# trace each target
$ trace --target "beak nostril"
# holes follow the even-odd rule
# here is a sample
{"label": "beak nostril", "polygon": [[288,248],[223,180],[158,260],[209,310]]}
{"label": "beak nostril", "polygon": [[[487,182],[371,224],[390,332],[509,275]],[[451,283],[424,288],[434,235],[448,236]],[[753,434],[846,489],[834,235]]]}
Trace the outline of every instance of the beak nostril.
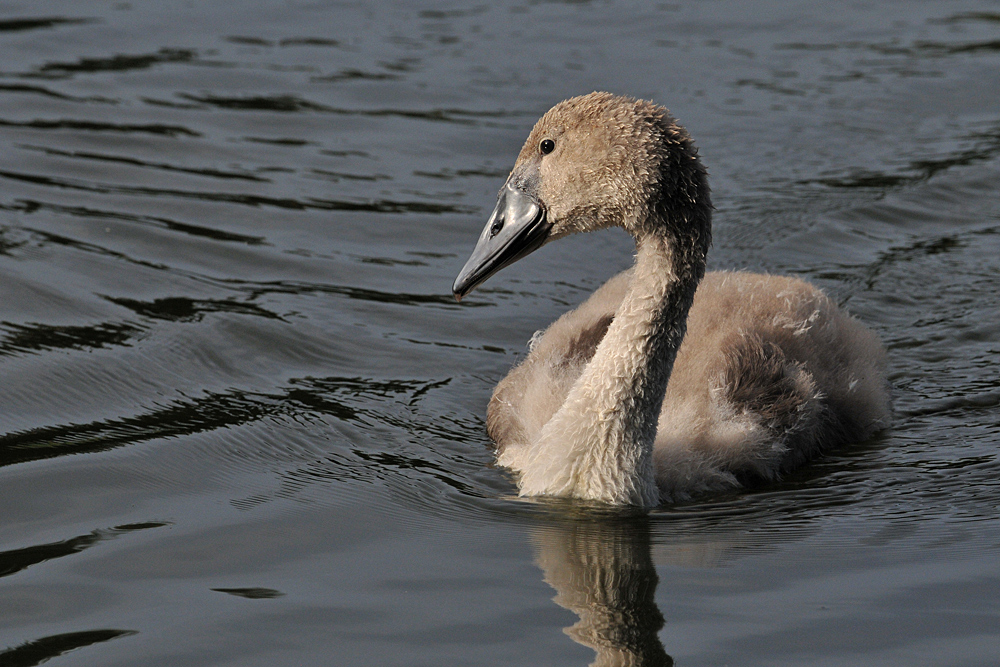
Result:
{"label": "beak nostril", "polygon": [[509,181],[501,190],[496,204],[485,225],[474,250],[453,284],[453,293],[464,296],[498,271],[537,249],[547,240],[550,229],[542,203],[532,194]]}

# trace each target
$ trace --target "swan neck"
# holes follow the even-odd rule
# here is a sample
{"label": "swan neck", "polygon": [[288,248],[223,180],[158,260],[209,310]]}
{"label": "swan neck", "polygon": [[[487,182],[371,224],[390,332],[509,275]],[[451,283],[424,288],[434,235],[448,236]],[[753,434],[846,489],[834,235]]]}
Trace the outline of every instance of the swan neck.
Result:
{"label": "swan neck", "polygon": [[689,243],[684,244],[664,233],[651,233],[637,239],[636,261],[631,283],[606,337],[591,362],[591,366],[606,367],[612,359],[619,359],[617,371],[629,380],[620,385],[619,391],[608,394],[609,408],[621,415],[622,427],[627,439],[651,455],[663,399],[678,349],[686,332],[686,321],[698,283],[704,274],[705,256]]}
{"label": "swan neck", "polygon": [[684,335],[686,318],[698,283],[704,271],[704,252],[692,250],[692,244],[679,244],[667,234],[647,234],[638,239],[636,262],[628,291],[596,353],[574,385],[562,407],[544,428],[522,470],[521,487],[524,495],[550,494],[571,496],[647,507],[659,504],[652,454],[660,410],[678,347]]}

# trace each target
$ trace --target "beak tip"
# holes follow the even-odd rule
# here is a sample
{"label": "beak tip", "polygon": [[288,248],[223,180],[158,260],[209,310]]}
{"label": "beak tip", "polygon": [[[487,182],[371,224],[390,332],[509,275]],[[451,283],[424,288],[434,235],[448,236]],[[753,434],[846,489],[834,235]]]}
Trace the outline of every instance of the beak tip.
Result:
{"label": "beak tip", "polygon": [[452,293],[457,302],[461,302],[462,298],[467,295],[470,290],[463,284],[462,276],[460,275],[453,284],[452,289]]}
{"label": "beak tip", "polygon": [[545,208],[535,197],[515,187],[509,182],[501,190],[497,203],[471,255],[453,283],[452,292],[458,302],[498,271],[528,254],[542,245],[547,237],[550,227],[546,221]]}

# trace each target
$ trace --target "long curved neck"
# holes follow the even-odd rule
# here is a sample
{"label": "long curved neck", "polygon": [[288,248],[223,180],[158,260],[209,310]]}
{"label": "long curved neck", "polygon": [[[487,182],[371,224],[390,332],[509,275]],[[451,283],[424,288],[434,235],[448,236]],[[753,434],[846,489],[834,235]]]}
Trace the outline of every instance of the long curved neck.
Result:
{"label": "long curved neck", "polygon": [[679,347],[686,331],[686,318],[704,269],[690,266],[692,258],[666,238],[654,234],[637,240],[636,262],[630,287],[605,337],[584,374],[596,380],[603,377],[606,383],[593,397],[596,406],[614,426],[605,438],[609,443],[616,439],[642,446],[644,453],[650,453],[666,388]]}
{"label": "long curved neck", "polygon": [[658,504],[659,496],[655,481],[652,454],[657,422],[676,354],[686,330],[686,320],[698,283],[704,274],[706,243],[671,233],[669,229],[658,228],[638,236],[636,262],[630,286],[604,338],[558,412],[543,429],[521,474],[522,495],[550,494],[602,500],[610,503],[650,506]]}

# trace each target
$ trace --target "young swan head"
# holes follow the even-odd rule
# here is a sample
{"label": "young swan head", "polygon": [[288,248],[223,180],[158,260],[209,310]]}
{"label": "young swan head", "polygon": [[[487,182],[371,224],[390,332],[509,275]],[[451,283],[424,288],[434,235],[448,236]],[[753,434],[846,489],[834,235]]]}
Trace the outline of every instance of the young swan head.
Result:
{"label": "young swan head", "polygon": [[650,102],[598,92],[559,102],[537,122],[521,151],[472,254],[453,285],[453,292],[459,300],[490,276],[552,240],[574,233],[620,226],[638,239],[654,232],[671,238],[692,237],[707,248],[710,231],[710,202],[706,176],[689,135],[663,108]]}

